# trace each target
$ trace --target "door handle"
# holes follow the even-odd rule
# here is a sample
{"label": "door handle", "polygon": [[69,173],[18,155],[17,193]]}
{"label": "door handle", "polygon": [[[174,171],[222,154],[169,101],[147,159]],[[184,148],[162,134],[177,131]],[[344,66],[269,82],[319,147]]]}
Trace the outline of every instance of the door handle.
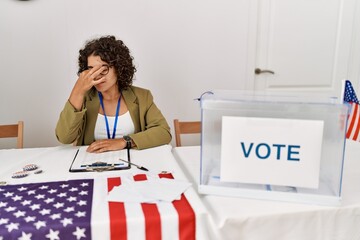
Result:
{"label": "door handle", "polygon": [[275,74],[275,72],[271,70],[265,70],[267,69],[263,70],[259,68],[256,68],[255,70],[255,74],[256,74],[268,73]]}

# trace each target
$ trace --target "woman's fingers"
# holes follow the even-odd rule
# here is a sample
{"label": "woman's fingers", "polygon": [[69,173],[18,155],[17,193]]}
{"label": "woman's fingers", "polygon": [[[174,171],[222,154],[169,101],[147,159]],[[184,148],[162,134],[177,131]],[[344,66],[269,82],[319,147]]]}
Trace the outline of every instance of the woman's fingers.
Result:
{"label": "woman's fingers", "polygon": [[124,147],[124,141],[123,141],[120,139],[106,139],[102,140],[98,140],[89,145],[88,149],[87,147],[87,152],[96,153],[100,153],[110,151],[119,150],[124,149],[126,145]]}
{"label": "woman's fingers", "polygon": [[120,150],[120,148],[117,148],[116,145],[117,141],[114,139],[110,139],[112,140],[99,140],[92,143],[87,149],[88,152],[95,153],[100,153],[115,150]]}
{"label": "woman's fingers", "polygon": [[105,77],[102,77],[98,79],[94,79],[93,82],[93,86],[97,85],[101,83],[105,82]]}
{"label": "woman's fingers", "polygon": [[99,65],[92,67],[85,71],[83,72],[87,72],[86,73],[85,77],[92,79],[94,79],[99,78],[99,77],[103,71],[107,69],[107,66],[106,66]]}
{"label": "woman's fingers", "polygon": [[106,144],[104,140],[94,141],[88,148],[87,151],[90,152],[104,152],[105,146]]}

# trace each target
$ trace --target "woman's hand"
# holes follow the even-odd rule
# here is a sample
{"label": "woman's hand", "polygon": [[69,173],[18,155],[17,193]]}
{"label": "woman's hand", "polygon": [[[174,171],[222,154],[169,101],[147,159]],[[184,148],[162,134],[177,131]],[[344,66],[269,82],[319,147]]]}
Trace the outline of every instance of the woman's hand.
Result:
{"label": "woman's hand", "polygon": [[122,138],[120,139],[110,139],[98,140],[94,142],[87,148],[87,152],[94,153],[100,153],[109,151],[120,150],[125,148],[126,146],[126,141]]}
{"label": "woman's hand", "polygon": [[80,73],[79,77],[76,82],[72,90],[69,100],[73,107],[77,109],[77,110],[81,110],[83,102],[84,97],[87,91],[91,89],[92,87],[105,81],[105,77],[100,77],[99,79],[100,73],[107,67],[98,65],[99,66],[94,66],[93,68],[86,70]]}

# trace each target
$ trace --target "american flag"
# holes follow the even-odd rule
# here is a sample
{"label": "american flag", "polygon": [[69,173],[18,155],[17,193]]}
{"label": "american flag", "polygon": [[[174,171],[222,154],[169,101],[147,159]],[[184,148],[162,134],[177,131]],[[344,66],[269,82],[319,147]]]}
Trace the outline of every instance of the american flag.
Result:
{"label": "american flag", "polygon": [[351,83],[349,80],[345,80],[344,97],[344,103],[346,103],[350,105],[350,113],[348,116],[348,124],[346,134],[346,138],[352,140],[356,141],[360,141],[360,136],[359,132],[360,128],[360,123],[359,118],[360,120],[360,115],[359,102]]}
{"label": "american flag", "polygon": [[72,239],[91,239],[91,230],[90,225],[93,190],[93,179],[86,180],[75,180],[15,185],[0,186],[0,240],[11,239],[19,239],[23,240],[38,239],[54,240],[63,239],[71,240]]}
{"label": "american flag", "polygon": [[[23,240],[50,240],[57,240],[64,239],[68,240],[107,239],[115,240],[142,239],[150,240],[167,239],[192,240],[196,239],[196,221],[195,212],[183,193],[181,199],[171,202],[163,202],[155,204],[149,203],[130,203],[101,201],[95,204],[94,191],[102,196],[112,190],[113,187],[121,185],[122,181],[146,181],[148,176],[142,173],[132,176],[113,177],[105,179],[71,180],[67,181],[49,182],[15,185],[0,186],[0,240],[16,239]],[[164,178],[173,178],[171,173],[162,174],[157,177]],[[99,218],[104,224],[109,224],[109,228],[97,225]],[[107,184],[107,189],[92,189],[96,186],[104,186],[103,183]],[[94,232],[95,228],[99,230]]]}

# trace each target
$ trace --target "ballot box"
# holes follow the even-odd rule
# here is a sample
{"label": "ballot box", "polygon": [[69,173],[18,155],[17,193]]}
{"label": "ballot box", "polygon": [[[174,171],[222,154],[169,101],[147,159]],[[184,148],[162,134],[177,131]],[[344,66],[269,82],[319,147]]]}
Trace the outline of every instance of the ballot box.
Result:
{"label": "ballot box", "polygon": [[203,95],[200,100],[201,104],[202,131],[201,140],[201,162],[200,179],[198,189],[201,194],[210,194],[284,201],[299,202],[324,205],[341,205],[341,194],[345,144],[345,134],[347,122],[348,107],[335,98],[324,97],[306,93],[266,93],[223,90],[217,90]]}

